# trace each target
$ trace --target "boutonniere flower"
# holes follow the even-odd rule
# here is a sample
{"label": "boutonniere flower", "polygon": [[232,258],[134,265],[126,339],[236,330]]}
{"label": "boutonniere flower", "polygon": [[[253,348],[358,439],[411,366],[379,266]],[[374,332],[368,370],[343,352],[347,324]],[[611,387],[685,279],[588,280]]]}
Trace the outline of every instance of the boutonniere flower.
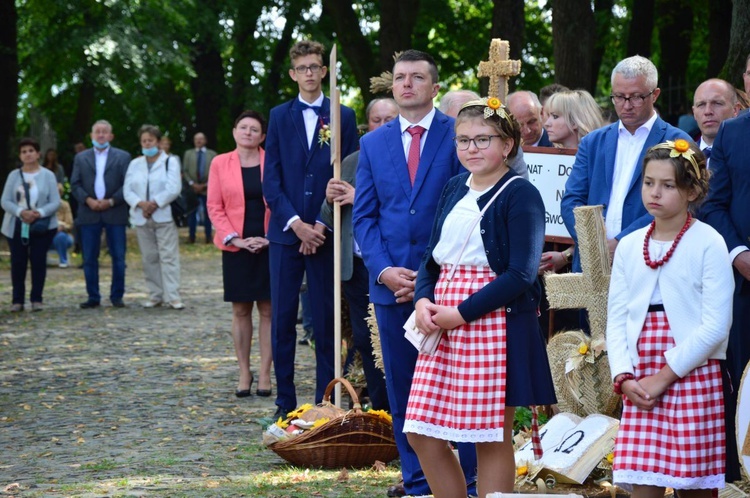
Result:
{"label": "boutonniere flower", "polygon": [[602,339],[598,339],[593,341],[589,340],[580,343],[576,349],[566,361],[565,371],[568,373],[578,368],[582,362],[595,363],[596,360],[606,348],[606,342]]}
{"label": "boutonniere flower", "polygon": [[329,124],[325,122],[322,116],[320,119],[320,127],[318,135],[318,142],[321,148],[325,145],[329,145],[331,137],[331,130]]}

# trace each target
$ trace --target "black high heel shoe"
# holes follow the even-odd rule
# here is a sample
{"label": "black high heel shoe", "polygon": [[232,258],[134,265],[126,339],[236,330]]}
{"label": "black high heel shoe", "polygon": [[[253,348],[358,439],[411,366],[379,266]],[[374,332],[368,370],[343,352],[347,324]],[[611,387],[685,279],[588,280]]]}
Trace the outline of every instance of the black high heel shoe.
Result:
{"label": "black high heel shoe", "polygon": [[251,378],[248,389],[244,390],[237,390],[235,393],[236,397],[241,398],[243,398],[251,396],[251,388],[254,381],[254,377],[251,373]]}
{"label": "black high heel shoe", "polygon": [[273,394],[271,389],[257,389],[256,391],[256,395],[260,397],[269,397]]}

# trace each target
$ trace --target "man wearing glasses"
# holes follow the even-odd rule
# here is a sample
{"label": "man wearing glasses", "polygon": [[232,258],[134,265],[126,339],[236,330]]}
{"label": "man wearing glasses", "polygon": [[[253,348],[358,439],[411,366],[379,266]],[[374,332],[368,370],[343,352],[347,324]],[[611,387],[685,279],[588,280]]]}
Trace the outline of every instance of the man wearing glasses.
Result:
{"label": "man wearing glasses", "polygon": [[[319,220],[320,207],[325,198],[326,187],[333,174],[331,163],[330,100],[322,94],[322,81],[328,72],[323,63],[324,46],[313,41],[300,41],[290,49],[291,68],[288,75],[299,85],[298,97],[271,110],[266,141],[263,186],[263,194],[271,210],[271,217],[268,231],[271,280],[273,358],[277,384],[276,413],[273,418],[283,417],[297,407],[294,373],[296,338],[296,321],[302,277],[306,274],[311,303],[316,360],[316,403],[321,402],[326,388],[334,375],[333,304],[333,244],[331,238],[325,236],[325,226]],[[358,149],[355,111],[341,105],[341,157],[345,157]]]}
{"label": "man wearing glasses", "polygon": [[[603,205],[610,256],[613,256],[619,239],[631,232],[647,225],[653,218],[647,212],[641,200],[641,164],[646,151],[652,146],[665,141],[681,138],[692,141],[688,134],[660,119],[653,108],[660,93],[657,69],[651,61],[641,56],[633,56],[620,61],[613,70],[611,78],[612,91],[611,100],[619,118],[617,122],[588,134],[581,142],[561,203],[561,212],[566,226],[573,238],[577,242],[573,209],[582,205]],[[581,271],[579,254],[576,244],[572,271]]]}

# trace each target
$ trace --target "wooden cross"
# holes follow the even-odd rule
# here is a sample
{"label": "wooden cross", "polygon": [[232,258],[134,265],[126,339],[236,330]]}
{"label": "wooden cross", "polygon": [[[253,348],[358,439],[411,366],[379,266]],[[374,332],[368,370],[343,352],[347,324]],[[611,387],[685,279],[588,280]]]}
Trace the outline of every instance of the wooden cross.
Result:
{"label": "wooden cross", "polygon": [[560,309],[578,309],[583,308],[588,310],[592,340],[604,339],[607,319],[607,305],[611,266],[606,238],[606,231],[602,215],[603,207],[599,206],[581,206],[574,209],[576,232],[578,236],[578,248],[581,258],[583,273],[551,274],[544,275],[548,300],[551,308]]}
{"label": "wooden cross", "polygon": [[508,78],[520,74],[521,60],[509,60],[509,42],[499,39],[492,39],[489,51],[489,61],[481,61],[479,65],[478,77],[490,77],[488,93],[488,97],[498,97],[504,104],[508,91]]}

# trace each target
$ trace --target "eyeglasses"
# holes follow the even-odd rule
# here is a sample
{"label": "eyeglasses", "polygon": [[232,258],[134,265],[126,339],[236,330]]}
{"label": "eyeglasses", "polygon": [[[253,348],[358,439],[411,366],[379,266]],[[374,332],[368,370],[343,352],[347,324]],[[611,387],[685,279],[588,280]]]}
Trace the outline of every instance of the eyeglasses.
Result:
{"label": "eyeglasses", "polygon": [[634,107],[639,107],[643,105],[646,99],[654,93],[655,89],[645,95],[633,95],[629,97],[626,97],[622,95],[610,95],[610,98],[613,104],[621,106],[628,102]]}
{"label": "eyeglasses", "polygon": [[301,65],[294,68],[293,68],[296,72],[296,73],[301,75],[306,74],[308,70],[312,72],[314,74],[316,74],[320,72],[323,66],[317,65],[313,65],[307,66]]}
{"label": "eyeglasses", "polygon": [[500,138],[500,135],[481,135],[473,138],[470,138],[463,136],[454,137],[453,140],[455,145],[458,150],[463,151],[468,150],[472,141],[477,149],[482,150],[489,148],[491,143],[491,138]]}

